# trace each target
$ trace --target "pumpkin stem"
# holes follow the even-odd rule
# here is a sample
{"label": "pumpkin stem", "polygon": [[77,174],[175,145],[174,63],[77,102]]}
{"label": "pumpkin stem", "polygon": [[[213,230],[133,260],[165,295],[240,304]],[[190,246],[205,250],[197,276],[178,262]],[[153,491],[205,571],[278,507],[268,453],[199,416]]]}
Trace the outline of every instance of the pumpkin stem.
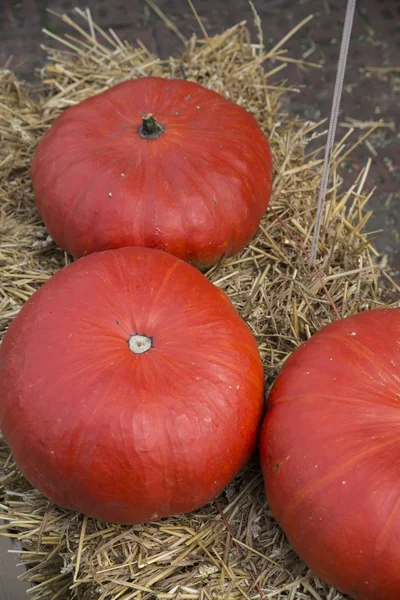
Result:
{"label": "pumpkin stem", "polygon": [[159,123],[157,121],[151,114],[147,114],[142,117],[142,124],[139,129],[139,133],[142,138],[147,139],[153,139],[159,137],[164,131],[164,127]]}
{"label": "pumpkin stem", "polygon": [[135,354],[142,354],[150,350],[153,346],[153,338],[145,335],[136,334],[129,336],[128,342],[128,346],[131,351]]}

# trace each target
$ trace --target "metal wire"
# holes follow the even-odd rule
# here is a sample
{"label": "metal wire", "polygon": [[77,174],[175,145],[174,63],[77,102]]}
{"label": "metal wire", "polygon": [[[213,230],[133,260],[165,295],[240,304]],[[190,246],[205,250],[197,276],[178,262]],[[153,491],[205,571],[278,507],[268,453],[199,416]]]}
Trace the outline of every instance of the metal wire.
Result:
{"label": "metal wire", "polygon": [[345,71],[356,2],[356,0],[348,0],[347,5],[341,45],[337,71],[329,126],[320,188],[317,207],[316,220],[313,234],[312,245],[310,253],[310,262],[315,262],[316,259],[324,206],[328,183],[331,159],[337,125]]}

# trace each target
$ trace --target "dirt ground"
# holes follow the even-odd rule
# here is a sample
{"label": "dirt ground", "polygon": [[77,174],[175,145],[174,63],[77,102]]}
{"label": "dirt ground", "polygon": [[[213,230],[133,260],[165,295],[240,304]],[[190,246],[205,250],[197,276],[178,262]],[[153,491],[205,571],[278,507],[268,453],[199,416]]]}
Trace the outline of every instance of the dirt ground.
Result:
{"label": "dirt ground", "polygon": [[[393,268],[400,272],[400,172],[397,158],[399,138],[395,125],[399,122],[400,90],[400,0],[362,0],[357,5],[346,75],[338,136],[344,134],[352,119],[359,121],[375,121],[382,119],[385,126],[377,130],[366,144],[362,144],[345,166],[345,177],[350,182],[369,156],[373,160],[368,182],[370,188],[377,186],[369,207],[374,213],[369,224],[370,230],[384,230],[377,234],[375,245],[381,252],[386,253]],[[4,65],[12,54],[10,67],[23,78],[32,82],[37,78],[36,69],[44,63],[45,53],[39,46],[45,40],[41,30],[45,27],[59,35],[65,31],[64,24],[47,10],[73,15],[73,6],[89,7],[96,22],[104,28],[113,28],[120,37],[134,43],[138,38],[163,58],[179,53],[182,44],[175,34],[164,25],[144,0],[8,0],[0,0],[0,64]],[[329,116],[346,2],[341,0],[254,0],[255,8],[260,16],[266,45],[274,44],[295,25],[310,14],[315,16],[287,45],[291,56],[299,57],[305,54],[310,62],[323,62],[323,69],[301,70],[292,64],[285,75],[300,88],[300,93],[292,96],[286,107],[290,113],[308,119],[317,120]],[[253,20],[251,8],[247,0],[195,0],[195,6],[208,32],[214,34],[244,19],[251,25]],[[202,34],[186,0],[154,0],[187,38],[193,33]],[[384,67],[385,71],[373,71],[369,67]]]}

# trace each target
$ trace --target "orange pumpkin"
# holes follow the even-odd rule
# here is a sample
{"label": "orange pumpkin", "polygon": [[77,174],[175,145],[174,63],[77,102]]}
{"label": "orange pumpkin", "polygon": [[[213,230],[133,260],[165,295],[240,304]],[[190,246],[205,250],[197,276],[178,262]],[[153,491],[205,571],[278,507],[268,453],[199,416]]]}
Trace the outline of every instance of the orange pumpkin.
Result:
{"label": "orange pumpkin", "polygon": [[261,436],[261,457],[267,497],[274,515],[286,534],[291,545],[317,576],[358,600],[398,600],[400,594],[400,308],[371,310],[335,322],[322,329],[295,351],[285,364],[270,394]]}
{"label": "orange pumpkin", "polygon": [[164,250],[202,268],[216,263],[221,257],[234,255],[251,240],[268,205],[271,193],[272,162],[268,141],[255,120],[247,111],[218,94],[192,82],[150,77],[119,84],[66,110],[53,124],[39,143],[32,165],[31,173],[37,206],[53,239],[76,258],[97,251],[128,246],[143,246]]}
{"label": "orange pumpkin", "polygon": [[255,340],[226,295],[190,265],[164,252],[142,248],[123,248],[90,255],[59,271],[25,305],[8,330],[0,349],[0,427],[22,472],[31,483],[57,504],[103,520],[125,523],[139,523],[198,508],[222,491],[249,458],[255,447],[263,413],[263,371]]}

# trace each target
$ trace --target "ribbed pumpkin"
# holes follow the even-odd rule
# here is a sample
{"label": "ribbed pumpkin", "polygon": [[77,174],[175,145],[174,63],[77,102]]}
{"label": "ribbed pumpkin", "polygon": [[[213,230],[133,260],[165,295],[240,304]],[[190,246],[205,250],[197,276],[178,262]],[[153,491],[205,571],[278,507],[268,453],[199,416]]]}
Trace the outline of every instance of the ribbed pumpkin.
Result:
{"label": "ribbed pumpkin", "polygon": [[270,394],[261,436],[261,457],[267,496],[273,513],[286,534],[291,545],[317,576],[358,600],[398,600],[400,596],[400,308],[371,310],[333,323],[322,329],[293,353],[284,366]]}
{"label": "ribbed pumpkin", "polygon": [[32,165],[31,176],[37,205],[50,234],[57,244],[77,258],[96,251],[127,246],[142,246],[164,250],[200,267],[206,267],[215,263],[223,256],[235,254],[251,240],[268,205],[271,193],[272,162],[269,144],[253,116],[236,104],[194,82],[149,77],[121,83],[68,109],[55,121],[39,143]]}
{"label": "ribbed pumpkin", "polygon": [[263,371],[255,340],[226,295],[190,265],[164,252],[142,248],[124,248],[90,255],[61,270],[32,296],[9,327],[0,350],[0,427],[22,472],[30,482],[55,503],[100,519],[124,523],[139,523],[198,508],[213,498],[227,485],[253,453],[263,413]]}

